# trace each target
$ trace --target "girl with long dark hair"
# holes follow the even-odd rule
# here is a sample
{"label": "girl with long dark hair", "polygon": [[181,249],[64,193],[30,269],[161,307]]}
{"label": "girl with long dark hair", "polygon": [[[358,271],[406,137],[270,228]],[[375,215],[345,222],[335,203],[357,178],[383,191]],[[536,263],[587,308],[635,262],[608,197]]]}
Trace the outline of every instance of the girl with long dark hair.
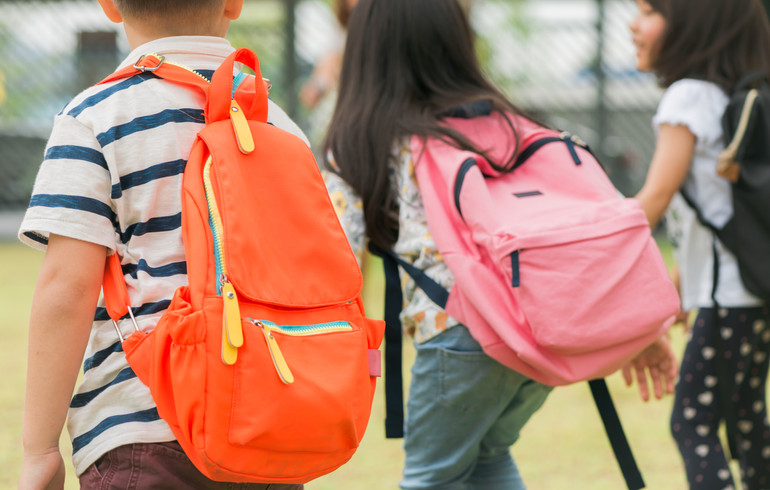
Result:
{"label": "girl with long dark hair", "polygon": [[[462,5],[456,0],[360,0],[350,19],[337,104],[325,144],[329,152],[327,184],[353,248],[361,257],[366,239],[383,249],[393,250],[449,289],[454,280],[431,239],[415,177],[409,142],[411,135],[434,136],[450,140],[456,145],[485,155],[487,148],[477,148],[461,134],[440,125],[444,115],[471,117],[497,112],[504,115],[508,131],[511,160],[517,147],[515,117],[525,117],[484,77],[475,54],[472,32]],[[466,328],[448,315],[410,281],[405,287],[405,307],[401,315],[405,329],[414,336],[417,353],[408,398],[404,445],[406,456],[401,489],[521,489],[525,487],[509,450],[524,424],[542,404],[551,389],[505,367],[485,355]],[[500,170],[510,165],[512,161],[493,161]]]}

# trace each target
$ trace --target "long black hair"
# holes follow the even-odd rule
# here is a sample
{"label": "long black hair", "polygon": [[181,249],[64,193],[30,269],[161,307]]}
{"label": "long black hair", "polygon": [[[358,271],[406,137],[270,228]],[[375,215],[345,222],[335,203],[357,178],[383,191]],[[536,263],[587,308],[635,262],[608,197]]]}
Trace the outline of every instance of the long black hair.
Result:
{"label": "long black hair", "polygon": [[[483,74],[474,50],[474,37],[464,10],[457,0],[360,0],[350,19],[337,103],[324,144],[333,156],[333,168],[363,199],[367,235],[373,243],[382,248],[391,248],[398,237],[398,207],[397,196],[390,176],[395,144],[413,135],[440,137],[458,147],[486,155],[485,149],[476,147],[462,135],[441,125],[441,114],[454,107],[484,101],[491,105],[491,110],[505,115],[513,135],[517,138],[510,114],[522,114]],[[489,162],[502,170],[509,168],[509,162]]]}
{"label": "long black hair", "polygon": [[666,87],[683,78],[702,78],[713,82],[730,92],[742,77],[753,71],[762,71],[770,80],[770,23],[760,0],[647,0],[651,7],[663,15],[666,21],[666,27],[657,48],[657,55],[652,64],[661,86]]}

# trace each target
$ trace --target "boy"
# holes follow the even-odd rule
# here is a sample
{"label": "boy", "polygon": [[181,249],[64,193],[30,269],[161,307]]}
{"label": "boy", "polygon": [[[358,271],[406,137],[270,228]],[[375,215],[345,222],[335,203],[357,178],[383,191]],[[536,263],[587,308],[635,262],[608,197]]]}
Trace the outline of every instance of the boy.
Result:
{"label": "boy", "polygon": [[[23,430],[24,454],[19,489],[61,488],[64,483],[64,463],[57,444],[66,418],[73,445],[73,462],[83,488],[232,488],[232,484],[209,481],[190,462],[157,412],[149,391],[128,366],[117,335],[101,303],[96,310],[106,255],[117,252],[122,258],[126,281],[139,328],[151,331],[177,288],[187,282],[180,218],[182,173],[197,132],[203,127],[204,95],[197,89],[167,82],[149,72],[91,88],[76,97],[57,117],[19,236],[23,243],[47,250],[35,291],[30,322],[28,370]],[[132,51],[120,67],[135,64],[143,54],[155,53],[208,77],[234,49],[224,38],[231,20],[239,17],[244,0],[98,0],[109,20],[122,22]],[[272,102],[268,118],[274,125],[304,137],[298,127]],[[303,485],[243,484],[237,488],[294,489]],[[82,361],[84,375],[73,399],[72,394]]]}

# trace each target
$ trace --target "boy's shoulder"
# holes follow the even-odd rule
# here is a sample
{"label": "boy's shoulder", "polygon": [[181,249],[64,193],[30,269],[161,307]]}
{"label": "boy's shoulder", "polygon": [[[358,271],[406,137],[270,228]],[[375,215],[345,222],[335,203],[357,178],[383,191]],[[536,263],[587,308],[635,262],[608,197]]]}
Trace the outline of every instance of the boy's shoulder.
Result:
{"label": "boy's shoulder", "polygon": [[171,107],[175,104],[183,103],[166,97],[162,98],[154,97],[151,90],[147,90],[153,83],[146,83],[158,78],[149,73],[141,73],[130,77],[102,84],[95,84],[86,88],[72,98],[57,115],[57,117],[70,116],[90,126],[96,120],[113,119],[115,114],[125,114],[146,112],[151,108]]}
{"label": "boy's shoulder", "polygon": [[[128,121],[148,114],[149,109],[158,114],[167,111],[184,110],[184,117],[191,118],[199,123],[203,123],[203,99],[195,90],[180,87],[176,90],[159,92],[156,85],[165,83],[149,71],[130,76],[130,77],[88,87],[71,99],[58,115],[58,117],[69,116],[79,120],[88,126],[97,129],[97,120],[121,120]],[[274,100],[268,99],[268,122],[273,125],[297,136],[310,146],[309,141],[304,132],[288,114]]]}
{"label": "boy's shoulder", "polygon": [[272,100],[268,98],[268,122],[278,128],[293,134],[301,139],[309,146],[311,146],[309,140],[303,131],[291,117],[276,103]]}

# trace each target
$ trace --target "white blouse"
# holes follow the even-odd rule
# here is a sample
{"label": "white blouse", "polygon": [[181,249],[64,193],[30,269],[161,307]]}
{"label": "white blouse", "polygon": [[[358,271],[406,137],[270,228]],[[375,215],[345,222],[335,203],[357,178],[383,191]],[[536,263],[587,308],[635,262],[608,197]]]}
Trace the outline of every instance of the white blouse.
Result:
{"label": "white blouse", "polygon": [[[718,227],[724,225],[732,215],[731,187],[729,182],[716,174],[717,155],[725,148],[721,119],[728,102],[728,97],[721,88],[710,82],[692,79],[683,79],[672,84],[664,93],[652,122],[657,135],[662,124],[686,126],[697,139],[690,168],[684,184],[685,191],[695,202],[707,221]],[[680,268],[682,308],[686,311],[696,308],[713,306],[711,295],[713,284],[713,240],[711,231],[699,223],[693,211],[680,195],[676,194],[667,211],[666,220],[668,231],[674,245],[674,256]],[[741,307],[760,306],[762,302],[746,290],[741,281],[736,259],[721,243],[717,242],[719,257],[719,281],[716,298],[721,307]]]}

